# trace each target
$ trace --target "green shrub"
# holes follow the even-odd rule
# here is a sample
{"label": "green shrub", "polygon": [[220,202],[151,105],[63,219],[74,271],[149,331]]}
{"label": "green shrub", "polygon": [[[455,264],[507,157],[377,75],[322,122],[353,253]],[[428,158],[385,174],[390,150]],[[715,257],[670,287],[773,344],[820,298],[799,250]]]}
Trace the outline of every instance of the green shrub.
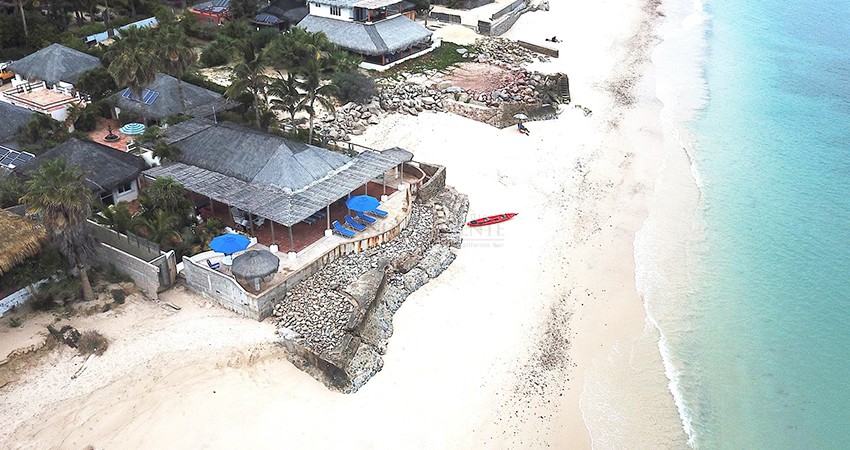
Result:
{"label": "green shrub", "polygon": [[41,286],[33,304],[35,309],[44,310],[51,310],[69,303],[77,301],[82,298],[82,286],[78,279],[66,276],[58,279],[50,281]]}
{"label": "green shrub", "polygon": [[77,89],[91,96],[93,101],[97,102],[112,95],[119,89],[114,80],[105,67],[97,67],[81,74],[76,85]]}
{"label": "green shrub", "polygon": [[93,354],[100,356],[107,350],[109,343],[108,339],[95,330],[90,330],[82,333],[77,345],[77,349],[81,355],[87,356]]}
{"label": "green shrub", "polygon": [[0,176],[0,209],[18,205],[20,197],[24,195],[24,189],[23,184],[16,177],[9,175],[11,176]]}
{"label": "green shrub", "polygon": [[86,132],[94,131],[97,126],[97,120],[100,115],[100,109],[95,105],[91,105],[85,108],[84,108],[81,114],[74,124],[75,130]]}
{"label": "green shrub", "polygon": [[230,51],[228,48],[217,45],[211,45],[204,50],[200,59],[202,64],[206,67],[211,67],[224,65],[229,61],[230,55]]}
{"label": "green shrub", "polygon": [[125,302],[126,297],[124,291],[120,289],[114,289],[111,291],[111,295],[115,303],[120,304],[124,304]]}
{"label": "green shrub", "polygon": [[204,77],[196,73],[192,72],[188,72],[183,75],[182,80],[185,82],[193,84],[207,89],[222,94],[226,91],[226,87],[220,85],[212,82],[208,80]]}
{"label": "green shrub", "polygon": [[337,87],[336,96],[341,103],[355,102],[362,104],[368,102],[371,97],[375,94],[375,84],[371,78],[359,72],[353,72],[349,73],[338,73],[333,75],[332,80],[333,84]]}
{"label": "green shrub", "polygon": [[20,317],[12,317],[9,323],[10,327],[15,328],[22,326],[24,320]]}
{"label": "green shrub", "polygon": [[120,272],[116,269],[114,265],[110,265],[106,270],[100,273],[107,282],[113,284],[123,283],[128,282],[132,282],[132,279],[128,276]]}

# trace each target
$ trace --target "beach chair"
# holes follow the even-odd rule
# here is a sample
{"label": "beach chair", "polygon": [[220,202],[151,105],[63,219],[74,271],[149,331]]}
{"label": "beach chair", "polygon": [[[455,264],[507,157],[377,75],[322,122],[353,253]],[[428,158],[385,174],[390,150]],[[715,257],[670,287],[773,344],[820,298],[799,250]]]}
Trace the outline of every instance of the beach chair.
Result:
{"label": "beach chair", "polygon": [[218,270],[220,267],[220,263],[218,262],[213,263],[209,259],[205,261],[209,267],[214,270]]}
{"label": "beach chair", "polygon": [[333,221],[333,223],[334,231],[346,238],[353,238],[356,234],[352,231],[343,227],[338,221]]}
{"label": "beach chair", "polygon": [[344,219],[346,223],[357,231],[362,231],[366,229],[366,226],[363,225],[357,222],[349,215],[345,215]]}
{"label": "beach chair", "polygon": [[312,225],[318,221],[318,219],[313,217],[314,216],[311,216],[306,218],[301,222],[303,222],[307,224]]}
{"label": "beach chair", "polygon": [[384,218],[388,216],[388,212],[376,208],[371,211],[367,212],[379,218]]}
{"label": "beach chair", "polygon": [[373,218],[363,213],[364,212],[357,212],[357,217],[368,225],[368,224],[372,224],[376,222],[376,219]]}

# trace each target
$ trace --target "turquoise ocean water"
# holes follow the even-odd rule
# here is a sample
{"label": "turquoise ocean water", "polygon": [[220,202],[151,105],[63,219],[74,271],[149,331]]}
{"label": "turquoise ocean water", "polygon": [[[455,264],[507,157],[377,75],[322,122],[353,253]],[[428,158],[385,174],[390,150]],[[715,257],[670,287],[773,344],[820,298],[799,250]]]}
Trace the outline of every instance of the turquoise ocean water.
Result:
{"label": "turquoise ocean water", "polygon": [[704,16],[697,30],[704,45],[698,62],[707,90],[700,94],[700,106],[678,125],[689,134],[688,151],[701,196],[693,217],[693,236],[682,246],[668,250],[682,252],[681,267],[688,285],[676,285],[647,297],[647,308],[663,335],[662,348],[683,422],[694,447],[712,449],[850,448],[850,0],[708,0],[695,6],[690,0],[671,0],[671,14]]}

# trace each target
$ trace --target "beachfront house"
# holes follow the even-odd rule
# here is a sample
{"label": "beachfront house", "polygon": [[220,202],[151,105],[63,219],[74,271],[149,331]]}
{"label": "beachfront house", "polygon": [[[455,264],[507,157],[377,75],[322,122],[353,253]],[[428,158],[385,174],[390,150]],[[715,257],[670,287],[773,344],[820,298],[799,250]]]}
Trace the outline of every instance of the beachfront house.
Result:
{"label": "beachfront house", "polygon": [[115,102],[115,117],[121,119],[134,119],[144,117],[150,120],[159,122],[167,118],[183,113],[187,115],[205,117],[232,107],[234,103],[227,100],[220,94],[190,83],[182,82],[182,90],[185,106],[185,111],[180,101],[178,80],[170,75],[159,73],[153,82],[143,90],[141,102],[129,88],[123,89],[109,98]]}
{"label": "beachfront house", "polygon": [[30,173],[37,170],[44,163],[63,156],[70,165],[78,165],[85,173],[85,181],[92,191],[98,195],[105,205],[109,205],[124,201],[131,201],[137,199],[139,190],[138,177],[147,166],[142,158],[103,145],[92,141],[72,138],[66,142],[43,153],[16,168],[15,172],[25,177]]}
{"label": "beachfront house", "polygon": [[218,26],[222,25],[230,19],[230,0],[210,0],[195,5],[187,9],[187,12],[193,15],[200,23],[212,26]]}
{"label": "beachfront house", "polygon": [[377,196],[394,192],[396,187],[374,181],[384,179],[387,173],[413,158],[411,153],[397,148],[381,151],[367,150],[354,157],[231,123],[195,118],[169,127],[161,141],[180,149],[176,161],[146,170],[144,174],[148,178],[171,177],[190,191],[197,207],[209,207],[208,211],[233,228],[240,227],[239,217],[250,217],[246,227],[266,245],[277,245],[282,233],[282,246],[293,253],[330,233],[332,220],[344,221],[345,209],[341,205],[349,195],[356,191]]}
{"label": "beachfront house", "polygon": [[63,121],[67,118],[67,106],[72,103],[84,104],[88,102],[88,96],[77,91],[74,86],[82,74],[92,69],[103,66],[98,58],[59,44],[52,44],[9,65],[9,69],[15,73],[15,77],[12,81],[12,88],[4,90],[0,96],[1,101],[24,107],[50,116],[56,120]]}
{"label": "beachfront house", "polygon": [[364,60],[363,67],[373,69],[383,69],[407,59],[417,56],[432,48],[431,36],[433,32],[411,19],[412,3],[396,0],[308,0],[309,13],[297,26],[311,32],[322,32],[335,44],[339,47],[361,56]]}

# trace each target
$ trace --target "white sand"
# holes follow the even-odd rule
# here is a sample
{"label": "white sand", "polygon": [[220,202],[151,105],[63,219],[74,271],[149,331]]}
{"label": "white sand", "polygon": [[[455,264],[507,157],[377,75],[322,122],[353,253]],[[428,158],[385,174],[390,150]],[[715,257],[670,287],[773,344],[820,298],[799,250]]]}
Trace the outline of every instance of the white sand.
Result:
{"label": "white sand", "polygon": [[419,160],[447,165],[449,183],[470,196],[472,217],[518,211],[518,218],[498,226],[466,231],[465,244],[454,264],[438,278],[412,295],[397,314],[383,370],[355,395],[334,394],[286,362],[268,344],[273,338],[270,323],[257,324],[215,308],[203,308],[199,299],[182,291],[169,292],[165,298],[188,307],[178,313],[149,312],[113,331],[118,341],[77,380],[69,380],[81,359],[55,352],[49,365],[1,390],[0,447],[7,448],[190,448],[326,448],[337,445],[355,448],[532,448],[683,447],[684,438],[662,370],[653,330],[645,325],[643,306],[634,289],[633,237],[646,214],[646,202],[662,158],[658,140],[658,105],[652,102],[651,79],[641,84],[637,103],[625,113],[613,108],[606,82],[649,67],[630,64],[625,44],[636,30],[641,8],[639,2],[606,0],[595,2],[553,2],[551,11],[525,14],[507,36],[537,41],[557,33],[562,58],[535,69],[569,72],[574,101],[594,110],[590,118],[569,107],[557,121],[528,123],[532,136],[522,136],[512,128],[500,130],[446,113],[388,117],[358,140],[376,148],[399,146],[412,150]]}

